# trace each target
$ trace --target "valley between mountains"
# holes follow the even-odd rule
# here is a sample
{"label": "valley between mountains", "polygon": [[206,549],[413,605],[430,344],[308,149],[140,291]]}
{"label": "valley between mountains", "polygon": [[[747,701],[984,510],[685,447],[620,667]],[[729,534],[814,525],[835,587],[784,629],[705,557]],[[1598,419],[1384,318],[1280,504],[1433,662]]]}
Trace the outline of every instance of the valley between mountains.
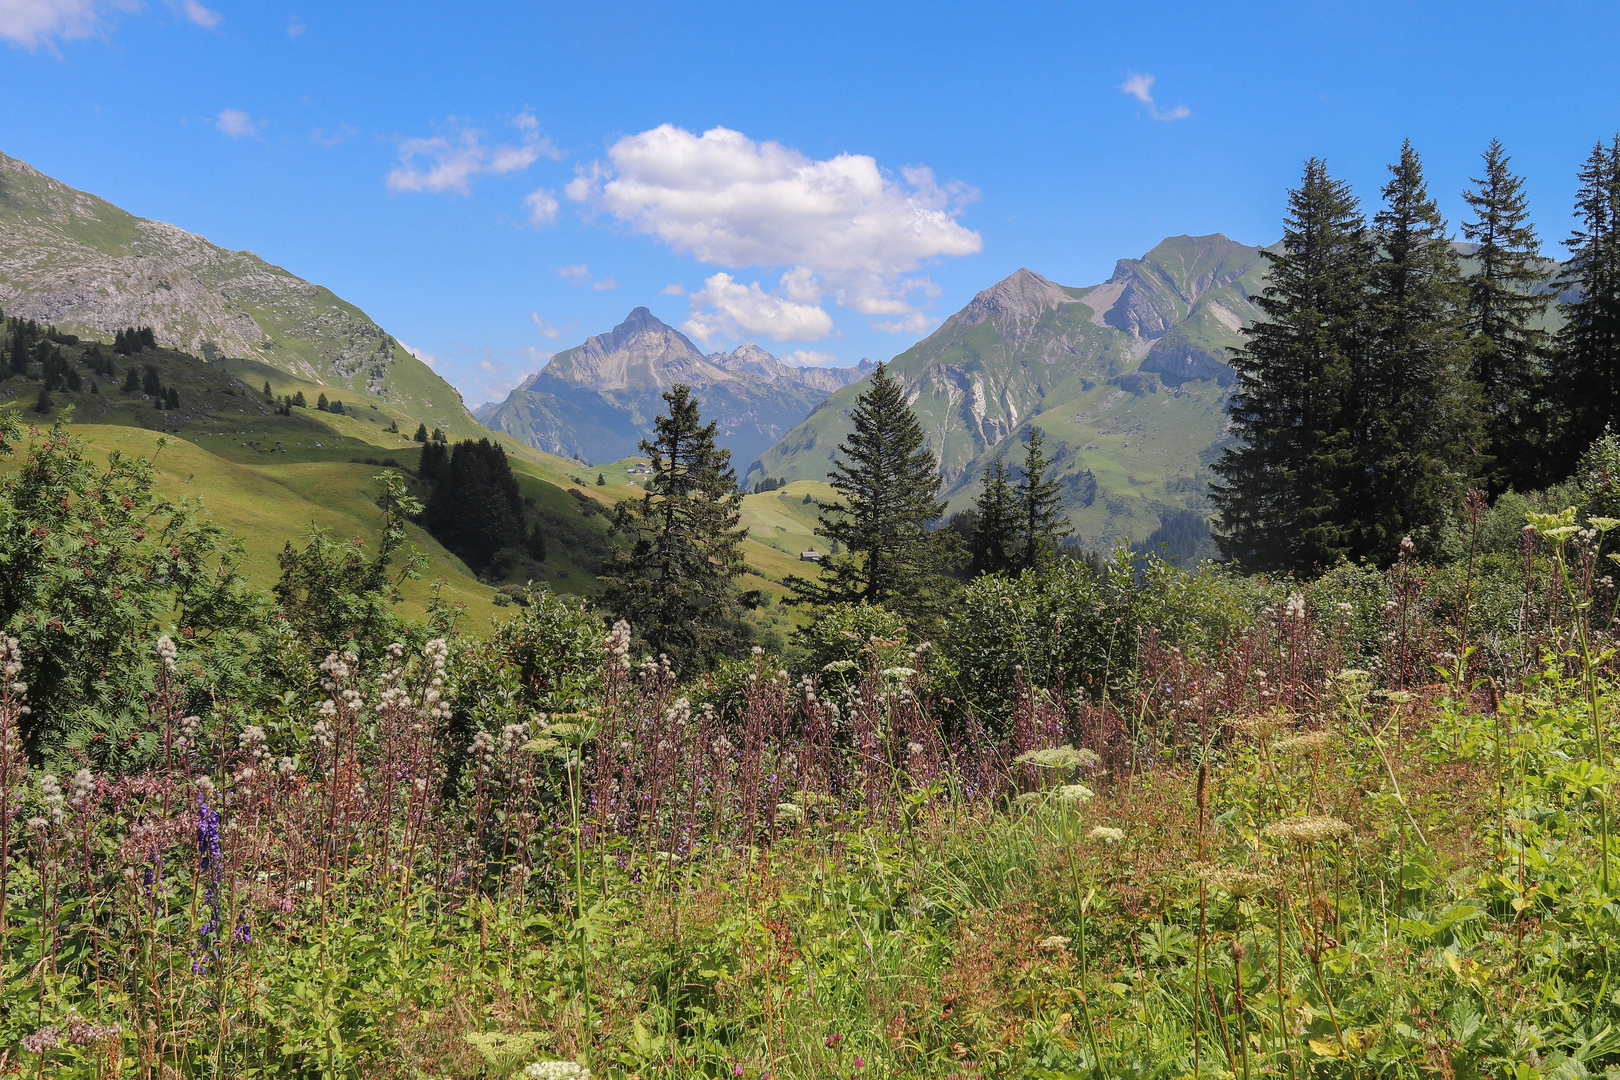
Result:
{"label": "valley between mountains", "polygon": [[[828,496],[826,477],[856,400],[877,364],[801,368],[751,342],[709,353],[641,306],[616,327],[556,354],[503,399],[468,411],[455,389],[355,305],[249,253],[229,251],[169,224],[142,219],[0,153],[0,310],[91,341],[108,341],[123,326],[152,326],[183,404],[166,412],[105,394],[58,395],[96,448],[148,448],[160,432],[187,445],[159,460],[188,462],[174,489],[199,496],[247,539],[254,576],[274,578],[274,552],[316,520],[344,533],[375,511],[371,461],[415,465],[417,425],[455,439],[488,437],[506,447],[531,508],[553,531],[547,558],[511,570],[512,580],[534,573],[558,590],[592,593],[611,503],[642,490],[637,446],[662,408],[661,394],[676,382],[692,385],[745,487],[746,552],[756,586],[781,594],[780,579],[799,568],[798,552],[816,548],[814,499]],[[1226,437],[1225,404],[1233,379],[1224,357],[1259,313],[1250,300],[1262,283],[1263,251],[1219,235],[1170,237],[1139,259],[1123,259],[1103,284],[1067,287],[1024,268],[985,290],[928,336],[889,361],[940,460],[943,493],[953,512],[970,506],[985,471],[999,455],[1015,466],[1030,427],[1044,429],[1075,535],[1088,548],[1143,541],[1172,519],[1205,527],[1210,464]],[[502,582],[476,574],[424,535],[432,571],[486,612]],[[295,393],[345,402],[338,414],[307,407],[288,417],[267,406]],[[26,408],[34,388],[16,379],[0,383],[0,399]],[[273,462],[296,466],[297,484],[262,472]],[[244,468],[274,483],[247,482]]]}

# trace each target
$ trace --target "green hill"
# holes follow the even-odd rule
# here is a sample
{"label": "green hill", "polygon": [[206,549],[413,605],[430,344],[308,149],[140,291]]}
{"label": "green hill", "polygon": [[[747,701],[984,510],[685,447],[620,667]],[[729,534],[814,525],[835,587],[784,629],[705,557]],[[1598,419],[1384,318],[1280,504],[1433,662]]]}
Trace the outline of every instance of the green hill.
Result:
{"label": "green hill", "polygon": [[106,339],[123,326],[151,326],[161,343],[234,369],[259,362],[292,378],[336,388],[345,396],[362,393],[414,419],[458,437],[485,434],[465,408],[459,393],[354,305],[246,251],[229,251],[174,226],[137,217],[96,196],[76,190],[0,152],[0,304],[8,313],[53,324],[67,331]]}
{"label": "green hill", "polygon": [[[116,355],[106,343],[59,343],[55,350],[79,380],[79,390],[55,389],[48,412],[34,411],[41,384],[37,365],[28,379],[0,369],[0,409],[17,409],[40,426],[62,418],[94,451],[154,456],[164,494],[195,496],[218,522],[246,540],[245,570],[254,582],[266,588],[280,575],[276,557],[287,540],[299,544],[312,522],[339,534],[377,540],[379,473],[389,467],[413,474],[422,448],[409,436],[404,415],[361,394],[344,401],[342,413],[312,407],[322,392],[335,399],[338,388],[297,379],[253,362],[211,364],[172,349],[149,348],[130,356]],[[406,614],[422,613],[433,581],[443,578],[446,597],[465,602],[475,631],[497,609],[497,586],[536,579],[561,592],[590,593],[598,588],[595,576],[606,541],[605,496],[568,493],[572,483],[547,457],[528,450],[529,457],[510,455],[530,522],[546,536],[547,558],[510,566],[502,577],[482,581],[427,533],[412,526],[413,542],[430,557],[422,578],[407,588]],[[165,392],[174,390],[178,407],[157,408],[159,395],[122,388],[129,369],[143,382],[149,366]],[[280,412],[280,398],[302,392],[308,405]],[[414,493],[425,499],[429,489],[411,476]],[[264,375],[270,374],[274,398],[263,393]],[[254,382],[235,376],[230,369],[243,370]],[[0,331],[0,348],[10,344]]]}

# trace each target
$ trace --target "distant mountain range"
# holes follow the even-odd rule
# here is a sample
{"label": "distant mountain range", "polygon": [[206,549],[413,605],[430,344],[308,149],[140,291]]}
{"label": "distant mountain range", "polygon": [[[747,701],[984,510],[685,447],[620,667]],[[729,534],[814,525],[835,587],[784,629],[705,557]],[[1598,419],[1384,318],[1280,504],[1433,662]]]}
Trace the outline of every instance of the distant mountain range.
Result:
{"label": "distant mountain range", "polygon": [[787,364],[751,342],[729,352],[703,353],[684,335],[639,306],[611,331],[553,356],[544,368],[525,379],[504,401],[481,406],[474,414],[480,422],[548,452],[593,463],[609,462],[636,454],[638,442],[651,432],[654,419],[666,408],[660,395],[678,382],[692,386],[706,419],[719,421],[717,443],[730,450],[739,475],[833,392],[861,379],[876,366],[869,361],[847,368],[800,367]]}
{"label": "distant mountain range", "polygon": [[[940,464],[952,511],[969,507],[985,470],[998,455],[1015,465],[1030,427],[1045,431],[1068,513],[1082,540],[1094,546],[1145,538],[1174,510],[1208,511],[1209,467],[1227,436],[1226,400],[1235,376],[1226,361],[1228,348],[1242,343],[1241,327],[1261,317],[1251,298],[1261,289],[1265,261],[1262,250],[1218,235],[1169,237],[1140,259],[1120,260],[1108,282],[1088,287],[1065,287],[1024,268],[983,292],[927,338],[890,361],[890,372],[903,382]],[[834,393],[754,464],[748,478],[823,479],[848,428],[848,411],[865,386],[859,382]]]}
{"label": "distant mountain range", "polygon": [[[1264,252],[1218,235],[1169,237],[1140,259],[1121,260],[1107,282],[1082,288],[1065,287],[1024,268],[982,292],[926,339],[892,359],[889,370],[903,381],[940,463],[945,492],[954,511],[969,506],[985,470],[998,454],[1016,464],[1031,425],[1044,429],[1070,517],[1082,539],[1093,546],[1145,538],[1175,510],[1207,514],[1209,467],[1227,434],[1226,400],[1234,379],[1226,350],[1242,343],[1241,328],[1261,316],[1251,299],[1263,285]],[[551,453],[599,464],[633,455],[664,406],[660,394],[676,383],[691,384],[747,485],[770,478],[824,480],[848,428],[848,413],[875,365],[868,360],[853,368],[801,368],[785,364],[752,342],[727,353],[704,353],[680,332],[638,307],[615,329],[558,354],[502,401],[475,410],[479,422]]]}
{"label": "distant mountain range", "polygon": [[297,378],[372,395],[422,422],[457,435],[478,431],[458,392],[354,305],[246,251],[229,251],[174,226],[134,216],[98,197],[74,189],[0,152],[0,308],[11,314],[54,324],[65,330],[109,339],[122,326],[151,325],[160,342],[221,365],[263,363]]}

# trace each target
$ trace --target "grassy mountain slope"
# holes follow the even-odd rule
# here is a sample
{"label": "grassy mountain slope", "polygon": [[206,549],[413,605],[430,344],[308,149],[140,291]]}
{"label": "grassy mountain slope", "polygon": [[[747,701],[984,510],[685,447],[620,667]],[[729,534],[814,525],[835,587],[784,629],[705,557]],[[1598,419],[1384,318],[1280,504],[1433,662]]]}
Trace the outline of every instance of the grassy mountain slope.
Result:
{"label": "grassy mountain slope", "polygon": [[460,437],[481,433],[456,391],[354,305],[248,252],[228,251],[171,225],[139,218],[95,196],[70,188],[16,159],[0,154],[0,304],[8,313],[55,324],[65,330],[106,338],[123,326],[152,325],[160,341],[213,362],[259,361],[294,378],[377,399],[415,420]]}
{"label": "grassy mountain slope", "polygon": [[[1261,288],[1262,251],[1218,235],[1168,238],[1140,260],[1121,260],[1109,281],[1089,288],[1067,288],[1023,269],[983,292],[926,339],[891,360],[890,370],[903,381],[936,455],[952,509],[964,509],[978,491],[981,475],[998,453],[1017,461],[1023,436],[1032,424],[1047,430],[1067,509],[1081,539],[1094,546],[1145,538],[1169,509],[1205,509],[1209,461],[1226,431],[1224,406],[1232,373],[1224,362],[1225,348],[1241,343],[1240,327],[1259,315],[1249,298]],[[848,414],[865,381],[839,390],[759,460],[747,479],[824,480],[848,427]]]}
{"label": "grassy mountain slope", "polygon": [[[81,366],[87,346],[64,346],[61,353],[81,373],[81,392],[52,391],[55,408],[45,415],[32,411],[40,383],[14,376],[0,380],[0,408],[22,409],[28,419],[42,425],[64,417],[95,452],[119,451],[155,457],[160,487],[166,494],[196,496],[220,524],[246,539],[246,572],[257,585],[267,588],[280,576],[276,557],[285,542],[300,543],[312,521],[339,535],[377,540],[379,472],[390,465],[413,471],[420,455],[420,444],[386,429],[397,414],[361,395],[348,398],[344,415],[297,407],[282,417],[261,389],[267,371],[277,395],[302,391],[311,402],[323,391],[334,397],[338,389],[296,379],[259,365],[249,372],[250,384],[217,365],[162,348],[116,359],[119,372],[151,364],[179,395],[180,408],[159,410],[145,392],[124,393],[121,380],[106,380]],[[512,583],[532,575],[559,592],[596,592],[595,573],[607,526],[600,513],[581,514],[581,502],[556,481],[571,484],[550,459],[529,451],[531,457],[510,457],[521,489],[549,541],[545,563],[513,569]],[[430,557],[421,579],[407,586],[406,614],[421,614],[434,581],[443,577],[445,596],[465,602],[474,633],[496,612],[495,591],[425,532],[412,526],[412,541]],[[593,495],[584,501],[598,508],[605,500]],[[427,489],[413,481],[416,495],[426,498]]]}

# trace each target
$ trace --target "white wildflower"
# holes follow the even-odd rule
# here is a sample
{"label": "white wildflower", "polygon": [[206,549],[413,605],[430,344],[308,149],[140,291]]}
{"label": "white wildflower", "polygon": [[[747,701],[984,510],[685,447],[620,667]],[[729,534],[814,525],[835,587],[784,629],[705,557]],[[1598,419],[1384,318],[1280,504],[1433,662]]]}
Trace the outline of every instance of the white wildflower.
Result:
{"label": "white wildflower", "polygon": [[524,1069],[524,1076],[532,1080],[591,1080],[592,1073],[589,1069],[572,1061],[548,1061],[532,1063]]}

